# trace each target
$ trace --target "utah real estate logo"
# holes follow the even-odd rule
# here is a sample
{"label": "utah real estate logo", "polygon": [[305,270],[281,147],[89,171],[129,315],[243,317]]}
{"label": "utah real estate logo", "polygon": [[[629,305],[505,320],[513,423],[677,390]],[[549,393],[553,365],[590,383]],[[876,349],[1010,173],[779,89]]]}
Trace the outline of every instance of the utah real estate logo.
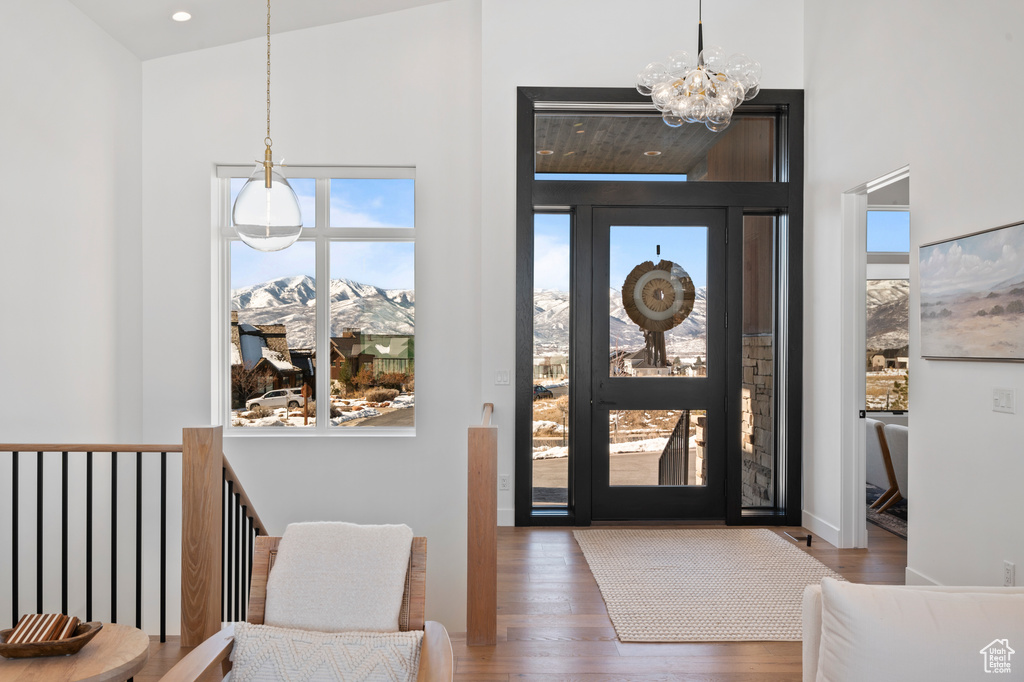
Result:
{"label": "utah real estate logo", "polygon": [[980,651],[984,659],[984,673],[1008,674],[1011,673],[1011,656],[1016,652],[1009,647],[1008,639],[996,639],[986,646]]}

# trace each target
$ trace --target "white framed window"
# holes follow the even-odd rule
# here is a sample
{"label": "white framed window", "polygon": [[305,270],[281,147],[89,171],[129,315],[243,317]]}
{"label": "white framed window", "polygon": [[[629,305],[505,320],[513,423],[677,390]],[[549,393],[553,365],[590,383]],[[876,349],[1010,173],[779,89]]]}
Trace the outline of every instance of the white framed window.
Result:
{"label": "white framed window", "polygon": [[299,198],[304,225],[298,241],[283,251],[267,253],[251,249],[237,237],[231,222],[231,207],[253,166],[217,166],[214,184],[215,225],[213,316],[213,420],[232,435],[269,434],[306,435],[413,435],[415,431],[415,168],[287,166],[287,178]]}

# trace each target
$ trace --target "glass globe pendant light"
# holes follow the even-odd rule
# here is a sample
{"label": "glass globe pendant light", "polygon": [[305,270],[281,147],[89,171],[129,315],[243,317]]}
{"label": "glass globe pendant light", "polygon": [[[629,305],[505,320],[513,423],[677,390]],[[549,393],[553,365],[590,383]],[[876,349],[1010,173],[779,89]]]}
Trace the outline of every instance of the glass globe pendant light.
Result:
{"label": "glass globe pendant light", "polygon": [[269,252],[281,250],[293,244],[301,234],[302,226],[301,210],[295,192],[280,172],[276,170],[272,158],[272,140],[270,134],[270,75],[271,71],[270,50],[270,0],[267,3],[267,128],[264,157],[237,195],[232,212],[232,217],[236,233],[245,244],[260,251]]}
{"label": "glass globe pendant light", "polygon": [[695,64],[688,52],[674,52],[666,61],[649,64],[637,75],[636,88],[642,95],[651,96],[654,106],[662,113],[663,120],[669,127],[678,127],[685,123],[703,123],[711,132],[720,132],[730,125],[734,109],[743,102],[756,96],[760,90],[761,64],[743,54],[736,54],[727,59],[723,50],[718,47],[703,48],[702,3],[699,3],[698,44],[698,56]]}

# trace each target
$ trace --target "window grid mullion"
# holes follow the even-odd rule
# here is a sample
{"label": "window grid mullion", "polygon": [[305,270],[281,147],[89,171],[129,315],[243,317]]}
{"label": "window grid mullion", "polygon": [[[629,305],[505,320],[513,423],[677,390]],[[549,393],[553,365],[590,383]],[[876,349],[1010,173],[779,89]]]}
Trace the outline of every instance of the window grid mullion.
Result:
{"label": "window grid mullion", "polygon": [[[316,194],[315,198],[317,231],[315,240],[316,246],[316,347],[317,369],[316,373],[317,417],[314,430],[319,433],[324,433],[329,429],[331,404],[330,395],[330,276],[329,240],[326,235],[326,229],[329,224],[329,192],[330,180],[321,178],[316,180]],[[327,371],[321,371],[326,367]]]}

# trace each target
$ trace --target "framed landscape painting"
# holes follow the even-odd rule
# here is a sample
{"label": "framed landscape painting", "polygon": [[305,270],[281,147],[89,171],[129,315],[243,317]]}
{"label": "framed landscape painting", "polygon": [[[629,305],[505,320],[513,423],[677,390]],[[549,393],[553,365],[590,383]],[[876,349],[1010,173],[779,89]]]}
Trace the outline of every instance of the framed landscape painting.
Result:
{"label": "framed landscape painting", "polygon": [[919,275],[921,294],[921,352],[923,357],[933,359],[962,359],[1024,361],[1024,221],[945,241],[924,245],[919,249]]}

